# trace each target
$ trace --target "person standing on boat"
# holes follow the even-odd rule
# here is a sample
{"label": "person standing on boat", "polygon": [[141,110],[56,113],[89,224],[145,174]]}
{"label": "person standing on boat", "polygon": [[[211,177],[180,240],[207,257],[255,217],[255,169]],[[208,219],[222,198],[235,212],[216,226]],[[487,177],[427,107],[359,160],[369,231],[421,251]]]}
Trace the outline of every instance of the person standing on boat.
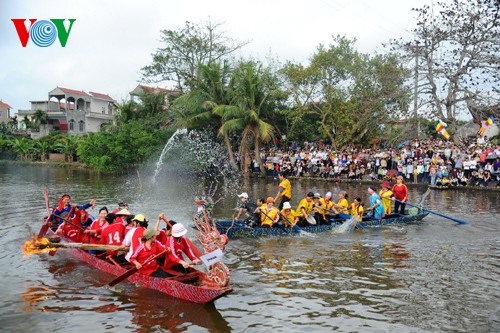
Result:
{"label": "person standing on boat", "polygon": [[180,272],[185,274],[190,266],[190,264],[184,260],[183,253],[187,255],[191,261],[191,265],[196,265],[200,263],[200,259],[196,258],[196,257],[187,240],[184,236],[187,234],[187,230],[182,223],[178,223],[174,225],[173,224],[172,229],[171,236],[167,238],[166,247],[170,249],[165,259],[165,262],[163,268],[167,270],[172,270]]}
{"label": "person standing on boat", "polygon": [[395,201],[395,207],[394,212],[397,214],[405,214],[405,206],[406,206],[405,202],[407,201],[408,197],[408,189],[406,185],[404,184],[403,177],[399,175],[396,179],[397,183],[393,186],[392,191],[395,195],[391,199]]}
{"label": "person standing on boat", "polygon": [[[102,229],[101,236],[101,243],[103,244],[121,246],[123,241],[125,232],[125,228],[122,222],[118,222],[117,216],[113,213],[109,213],[105,218],[108,223],[108,225]],[[118,255],[118,251],[113,251],[107,250],[108,255],[115,257]]]}
{"label": "person standing on boat", "polygon": [[64,194],[59,201],[58,206],[54,211],[51,217],[50,221],[52,222],[55,220],[59,225],[62,221],[58,216],[65,218],[67,217],[70,221],[73,216],[66,216],[71,212],[72,208],[87,210],[90,207],[94,207],[96,200],[94,199],[87,203],[82,205],[75,205],[70,203],[71,198],[69,194]]}
{"label": "person standing on boat", "polygon": [[308,225],[309,224],[308,219],[309,215],[311,212],[313,208],[314,203],[313,201],[314,193],[312,192],[308,192],[305,198],[302,199],[299,203],[297,207],[296,212],[297,213],[299,217],[298,226],[300,227],[304,227]]}
{"label": "person standing on boat", "polygon": [[280,213],[281,216],[285,227],[292,227],[297,223],[298,219],[298,217],[295,212],[292,208],[289,202],[285,202],[283,205],[283,208]]}
{"label": "person standing on boat", "polygon": [[261,215],[261,226],[269,227],[273,227],[274,224],[278,222],[279,218],[279,211],[275,206],[274,208],[275,199],[272,197],[268,197],[266,201],[266,206],[262,207],[261,210],[262,214]]}
{"label": "person standing on boat", "polygon": [[283,207],[284,202],[290,201],[292,197],[292,191],[291,184],[287,177],[285,173],[280,173],[278,175],[280,182],[277,195],[276,194],[275,200],[276,202],[280,198],[281,198],[280,203],[278,208],[281,210]]}
{"label": "person standing on boat", "polygon": [[237,196],[240,198],[241,202],[238,213],[234,219],[238,220],[246,210],[248,217],[243,222],[248,226],[255,226],[260,220],[260,213],[257,211],[258,207],[256,203],[252,200],[251,200],[246,192],[244,192]]}
{"label": "person standing on boat", "polygon": [[[85,230],[84,233],[89,236],[90,244],[100,244],[101,234],[103,229],[108,226],[108,222],[106,220],[106,216],[108,215],[108,211],[106,207],[102,207],[99,211],[99,218],[92,223],[90,227]],[[104,253],[106,251],[98,250],[87,250],[91,254],[95,254],[95,255]]]}
{"label": "person standing on boat", "polygon": [[164,251],[166,249],[165,246],[155,239],[159,232],[152,229],[145,229],[141,237],[141,242],[138,246],[134,251],[130,258],[130,262],[134,264],[140,273],[146,275],[155,277],[164,278],[170,277],[170,275],[163,270],[155,259],[143,266],[141,263],[147,262],[148,260]]}
{"label": "person standing on boat", "polygon": [[382,218],[384,214],[384,210],[383,206],[382,201],[379,195],[372,187],[368,187],[368,190],[370,202],[370,206],[367,210],[369,215],[376,219],[380,219]]}
{"label": "person standing on boat", "polygon": [[357,217],[359,222],[361,222],[363,217],[364,211],[363,205],[361,203],[361,198],[359,197],[355,197],[353,202],[351,203],[351,207],[350,212],[351,210],[351,216]]}
{"label": "person standing on boat", "polygon": [[392,202],[391,197],[393,196],[393,192],[392,192],[390,183],[388,181],[384,181],[381,185],[382,189],[379,192],[380,197],[381,197],[384,210],[384,215],[390,215],[392,212]]}

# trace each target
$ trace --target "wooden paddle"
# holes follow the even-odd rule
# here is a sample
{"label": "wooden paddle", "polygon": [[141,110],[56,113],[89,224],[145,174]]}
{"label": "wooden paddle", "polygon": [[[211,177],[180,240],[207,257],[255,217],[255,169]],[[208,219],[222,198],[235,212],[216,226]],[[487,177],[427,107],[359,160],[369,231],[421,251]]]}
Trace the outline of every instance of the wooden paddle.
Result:
{"label": "wooden paddle", "polygon": [[[196,247],[188,237],[184,237],[193,252],[194,255],[198,258],[202,256],[203,255],[200,250]],[[164,217],[162,219],[172,230],[172,226],[168,220]]]}
{"label": "wooden paddle", "polygon": [[[137,272],[138,271],[137,267],[134,266],[134,267],[128,270],[124,273],[107,284],[111,287],[126,279]],[[146,262],[141,263],[142,267],[157,259],[163,255],[167,252],[167,248],[158,254],[145,261]]]}
{"label": "wooden paddle", "polygon": [[50,206],[49,201],[48,190],[46,187],[43,192],[44,197],[46,205],[46,207],[48,215],[38,234],[37,239],[41,239],[47,232],[50,226],[50,221],[53,214],[56,208],[57,207],[53,207],[52,212],[50,212]]}
{"label": "wooden paddle", "polygon": [[[55,214],[52,214],[55,216],[59,218],[69,224],[77,228],[83,232],[86,230],[82,227],[75,224],[69,220],[59,215]],[[99,239],[96,235],[92,234],[88,234],[88,236],[93,237],[97,239]]]}
{"label": "wooden paddle", "polygon": [[104,250],[117,251],[122,250],[124,251],[129,249],[126,247],[119,245],[92,244],[86,243],[54,243],[50,242],[45,244],[35,244],[35,247],[40,249],[49,248],[74,248],[88,250]]}
{"label": "wooden paddle", "polygon": [[446,215],[435,212],[412,204],[408,202],[404,202],[396,199],[394,200],[397,201],[403,204],[407,204],[410,206],[418,208],[423,210],[423,211],[431,213],[451,220],[456,222],[460,224],[469,224],[469,222],[451,217]]}

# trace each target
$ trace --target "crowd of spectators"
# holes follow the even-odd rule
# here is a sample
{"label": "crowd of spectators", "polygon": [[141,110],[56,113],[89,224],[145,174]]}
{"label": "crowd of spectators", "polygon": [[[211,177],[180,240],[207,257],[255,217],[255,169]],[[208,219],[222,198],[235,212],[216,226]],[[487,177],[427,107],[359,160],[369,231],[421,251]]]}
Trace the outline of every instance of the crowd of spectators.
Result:
{"label": "crowd of spectators", "polygon": [[[382,180],[394,178],[398,175],[403,176],[407,183],[424,184],[448,186],[493,186],[500,187],[500,146],[493,147],[487,140],[470,138],[458,144],[448,141],[437,139],[416,140],[406,141],[396,148],[381,148],[375,147],[371,149],[359,148],[349,146],[337,151],[330,145],[311,143],[306,142],[300,147],[293,143],[288,149],[273,148],[267,151],[262,150],[259,156],[266,171],[266,176],[275,176],[280,172],[286,172],[289,177],[319,177],[339,181],[343,179]],[[250,167],[252,172],[261,172],[255,156]]]}

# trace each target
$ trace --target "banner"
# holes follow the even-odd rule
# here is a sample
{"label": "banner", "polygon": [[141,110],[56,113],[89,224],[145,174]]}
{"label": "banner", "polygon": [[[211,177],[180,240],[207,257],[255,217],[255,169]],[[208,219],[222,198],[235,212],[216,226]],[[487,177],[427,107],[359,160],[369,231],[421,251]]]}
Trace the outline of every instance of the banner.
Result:
{"label": "banner", "polygon": [[202,255],[200,258],[204,264],[208,267],[222,260],[224,256],[224,255],[221,249],[216,249],[216,250],[206,254]]}
{"label": "banner", "polygon": [[495,119],[494,119],[493,115],[489,115],[491,116],[486,120],[486,126],[489,126],[495,123]]}
{"label": "banner", "polygon": [[439,119],[436,126],[436,132],[437,132],[442,135],[447,139],[449,139],[450,136],[445,127],[448,125]]}

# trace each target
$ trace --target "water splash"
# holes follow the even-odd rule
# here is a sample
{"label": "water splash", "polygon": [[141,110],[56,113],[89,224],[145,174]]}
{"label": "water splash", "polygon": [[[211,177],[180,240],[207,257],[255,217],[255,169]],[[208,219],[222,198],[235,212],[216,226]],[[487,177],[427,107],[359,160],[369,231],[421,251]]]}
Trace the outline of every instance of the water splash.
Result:
{"label": "water splash", "polygon": [[353,216],[349,219],[348,219],[341,225],[333,229],[333,233],[337,234],[342,233],[350,232],[350,231],[354,230],[355,227],[358,222],[358,218]]}
{"label": "water splash", "polygon": [[177,137],[181,135],[183,135],[187,133],[187,129],[185,128],[180,128],[182,129],[177,129],[174,133],[169,139],[165,145],[156,164],[156,167],[155,172],[153,176],[153,182],[155,181],[162,168],[163,164],[163,160],[165,155],[171,148],[174,144]]}

